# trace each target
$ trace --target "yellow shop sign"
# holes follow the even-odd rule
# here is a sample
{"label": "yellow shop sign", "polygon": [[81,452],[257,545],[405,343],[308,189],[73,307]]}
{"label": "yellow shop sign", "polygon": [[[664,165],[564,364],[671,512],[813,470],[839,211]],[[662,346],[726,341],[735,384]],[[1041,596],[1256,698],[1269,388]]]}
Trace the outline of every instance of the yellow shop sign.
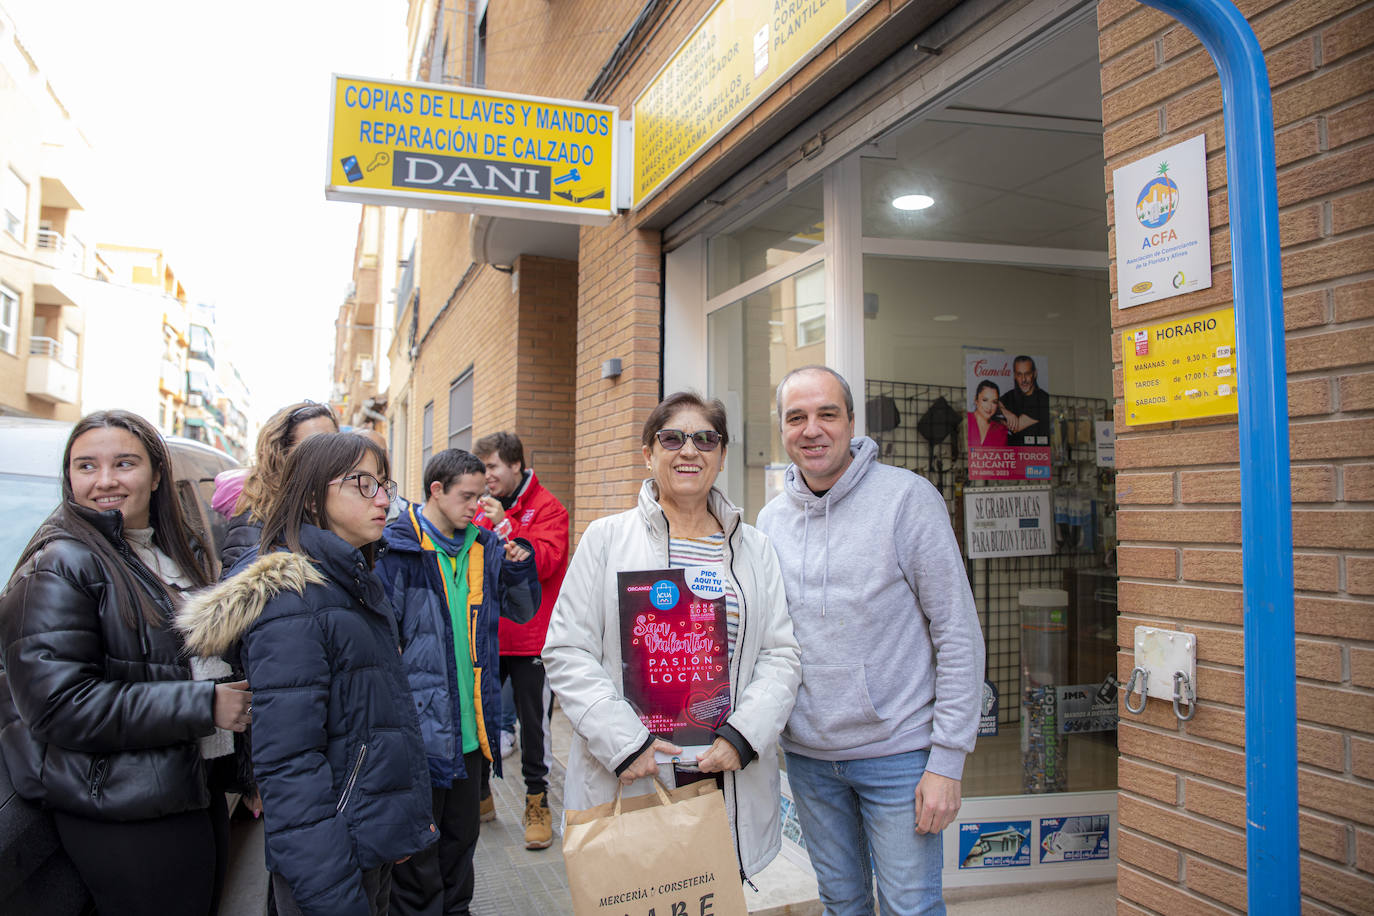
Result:
{"label": "yellow shop sign", "polygon": [[326,199],[390,206],[407,206],[579,223],[603,222],[614,213],[618,123],[615,107],[504,93],[334,75],[332,84]]}

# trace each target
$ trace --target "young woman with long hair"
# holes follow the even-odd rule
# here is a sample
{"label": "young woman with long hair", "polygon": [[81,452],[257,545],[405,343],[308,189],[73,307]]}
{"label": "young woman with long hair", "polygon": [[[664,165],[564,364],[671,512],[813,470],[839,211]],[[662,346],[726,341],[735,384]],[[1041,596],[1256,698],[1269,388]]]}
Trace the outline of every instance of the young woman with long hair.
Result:
{"label": "young woman with long hair", "polygon": [[339,432],[339,424],[329,405],[306,400],[294,403],[280,409],[262,426],[257,439],[254,464],[252,468],[227,471],[217,476],[214,503],[230,520],[220,551],[222,566],[226,575],[247,555],[255,550],[259,541],[261,524],[268,511],[271,499],[282,490],[287,459],[293,447],[312,435]]}
{"label": "young woman with long hair", "polygon": [[254,692],[253,764],[266,824],[266,855],[280,914],[373,914],[385,908],[391,865],[427,847],[435,839],[427,764],[412,699],[400,658],[395,616],[372,565],[394,491],[385,452],[370,439],[354,434],[327,434],[306,438],[287,457],[282,488],[263,522],[259,556],[236,575],[188,603],[178,621],[192,651],[218,655],[236,644]]}
{"label": "young woman with long hair", "polygon": [[204,915],[215,911],[227,856],[227,817],[223,795],[208,788],[202,739],[213,739],[217,729],[242,731],[252,715],[246,684],[195,680],[172,617],[183,590],[209,585],[216,577],[215,561],[199,549],[183,517],[167,447],[151,424],[130,412],[112,410],[90,414],[74,426],[63,455],[62,502],[34,534],[0,599],[0,649],[8,689],[0,724],[0,748],[19,795],[51,808],[61,841],[103,913]]}

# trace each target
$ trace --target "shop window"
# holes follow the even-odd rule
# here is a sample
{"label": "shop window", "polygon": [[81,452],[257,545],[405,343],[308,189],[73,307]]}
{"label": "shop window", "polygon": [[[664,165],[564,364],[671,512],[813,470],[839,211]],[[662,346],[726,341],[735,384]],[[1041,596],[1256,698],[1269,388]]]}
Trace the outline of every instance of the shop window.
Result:
{"label": "shop window", "polygon": [[455,449],[471,450],[472,443],[473,395],[473,371],[470,366],[451,385],[449,393],[448,422],[448,448]]}
{"label": "shop window", "polygon": [[744,282],[816,249],[826,241],[822,201],[823,183],[816,179],[760,212],[754,213],[709,240],[707,259],[708,279],[708,298],[715,297]]}
{"label": "shop window", "polygon": [[825,265],[820,262],[714,311],[708,316],[708,392],[726,403],[732,447],[727,451],[723,484],[729,498],[744,509],[746,518],[753,520],[766,502],[780,489],[781,475],[789,462],[779,439],[774,389],[788,371],[808,364],[825,362]]}
{"label": "shop window", "polygon": [[12,355],[17,353],[18,340],[19,300],[18,293],[8,287],[0,285],[0,350]]}
{"label": "shop window", "polygon": [[4,184],[0,188],[0,217],[3,221],[3,229],[22,243],[25,239],[25,229],[28,206],[29,185],[12,169],[6,169],[0,177]]}

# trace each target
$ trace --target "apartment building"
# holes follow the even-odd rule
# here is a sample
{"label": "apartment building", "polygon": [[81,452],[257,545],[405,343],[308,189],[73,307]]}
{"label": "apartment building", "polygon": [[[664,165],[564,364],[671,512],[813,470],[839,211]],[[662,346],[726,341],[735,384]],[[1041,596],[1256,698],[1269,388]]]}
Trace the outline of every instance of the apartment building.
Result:
{"label": "apartment building", "polygon": [[[884,461],[925,475],[942,490],[966,548],[965,508],[991,484],[972,469],[961,423],[976,365],[1029,358],[1054,412],[1044,484],[1055,508],[1048,554],[967,555],[997,702],[964,775],[964,808],[946,838],[946,886],[1116,879],[1119,913],[1235,913],[1247,909],[1245,694],[1245,624],[1241,569],[1241,446],[1234,414],[1141,423],[1128,416],[1124,336],[1229,311],[1234,299],[1222,91],[1211,56],[1174,18],[1129,0],[859,0],[789,4],[695,0],[622,5],[586,1],[411,2],[409,79],[613,105],[657,156],[634,165],[632,200],[604,223],[580,228],[506,216],[408,210],[414,229],[395,302],[387,409],[397,462],[413,480],[432,451],[505,427],[521,433],[544,482],[570,507],[578,534],[595,518],[631,507],[643,475],[638,429],[662,393],[690,387],[726,402],[732,441],[721,485],[751,520],[774,491],[787,459],[778,442],[772,388],[790,368],[822,360],[846,375],[861,403],[855,425],[878,441]],[[1241,0],[1265,56],[1273,100],[1291,438],[1297,680],[1297,784],[1302,905],[1305,913],[1366,912],[1374,893],[1374,364],[1374,207],[1374,5],[1356,0]],[[1177,271],[1173,295],[1136,305],[1116,281],[1127,260],[1115,206],[1114,174],[1202,137],[1194,197],[1205,196],[1205,274]],[[1137,716],[1119,704],[1134,666],[1136,625],[1186,632],[1196,641],[1195,712],[1186,722],[1156,698]],[[1098,692],[1109,710],[1076,734],[1056,729],[1044,709]],[[1042,589],[1064,604],[1063,627],[1023,627]]]}
{"label": "apartment building", "polygon": [[222,351],[217,351],[216,307],[198,302],[190,308],[189,340],[186,356],[186,406],[182,434],[220,449],[247,463],[252,446],[248,438],[247,387],[233,365]]}
{"label": "apartment building", "polygon": [[397,257],[401,210],[364,205],[360,214],[352,280],[336,318],[332,403],[344,424],[360,429],[372,429],[389,436],[386,411],[390,376],[387,356],[393,332],[391,306],[397,294],[397,284],[404,270]]}
{"label": "apartment building", "polygon": [[92,149],[21,40],[11,19],[0,9],[0,122],[6,126],[0,133],[0,413],[73,421],[81,414],[82,383],[80,372],[86,330],[84,316],[94,278],[104,279],[105,271],[83,231],[84,207],[89,203],[88,170]]}

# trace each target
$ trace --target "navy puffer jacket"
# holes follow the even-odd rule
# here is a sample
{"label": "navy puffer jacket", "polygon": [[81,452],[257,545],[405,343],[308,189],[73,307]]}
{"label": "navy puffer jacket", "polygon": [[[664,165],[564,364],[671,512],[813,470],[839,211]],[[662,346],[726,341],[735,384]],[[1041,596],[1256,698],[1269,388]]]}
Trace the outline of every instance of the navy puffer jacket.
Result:
{"label": "navy puffer jacket", "polygon": [[[377,564],[377,574],[382,578],[398,617],[404,661],[422,731],[431,779],[434,785],[442,788],[467,775],[463,759],[459,693],[457,685],[452,616],[449,611],[443,576],[434,545],[421,528],[416,505],[411,505],[386,527],[384,538],[386,549]],[[461,613],[471,644],[471,656],[476,676],[480,750],[501,776],[501,755],[491,750],[499,747],[500,695],[498,639],[498,620],[502,615],[517,623],[528,622],[539,608],[541,593],[533,555],[519,563],[506,560],[500,539],[491,531],[479,528],[468,559],[468,605]],[[517,538],[518,544],[532,550],[530,542]]]}
{"label": "navy puffer jacket", "polygon": [[241,572],[190,602],[177,617],[189,649],[200,654],[224,654],[238,640],[253,695],[253,766],[264,807],[267,867],[284,877],[305,914],[369,914],[360,873],[419,852],[435,840],[424,752],[406,678],[400,663],[394,617],[381,584],[360,552],[329,531],[306,525],[300,533],[306,556],[278,550],[258,558]]}

